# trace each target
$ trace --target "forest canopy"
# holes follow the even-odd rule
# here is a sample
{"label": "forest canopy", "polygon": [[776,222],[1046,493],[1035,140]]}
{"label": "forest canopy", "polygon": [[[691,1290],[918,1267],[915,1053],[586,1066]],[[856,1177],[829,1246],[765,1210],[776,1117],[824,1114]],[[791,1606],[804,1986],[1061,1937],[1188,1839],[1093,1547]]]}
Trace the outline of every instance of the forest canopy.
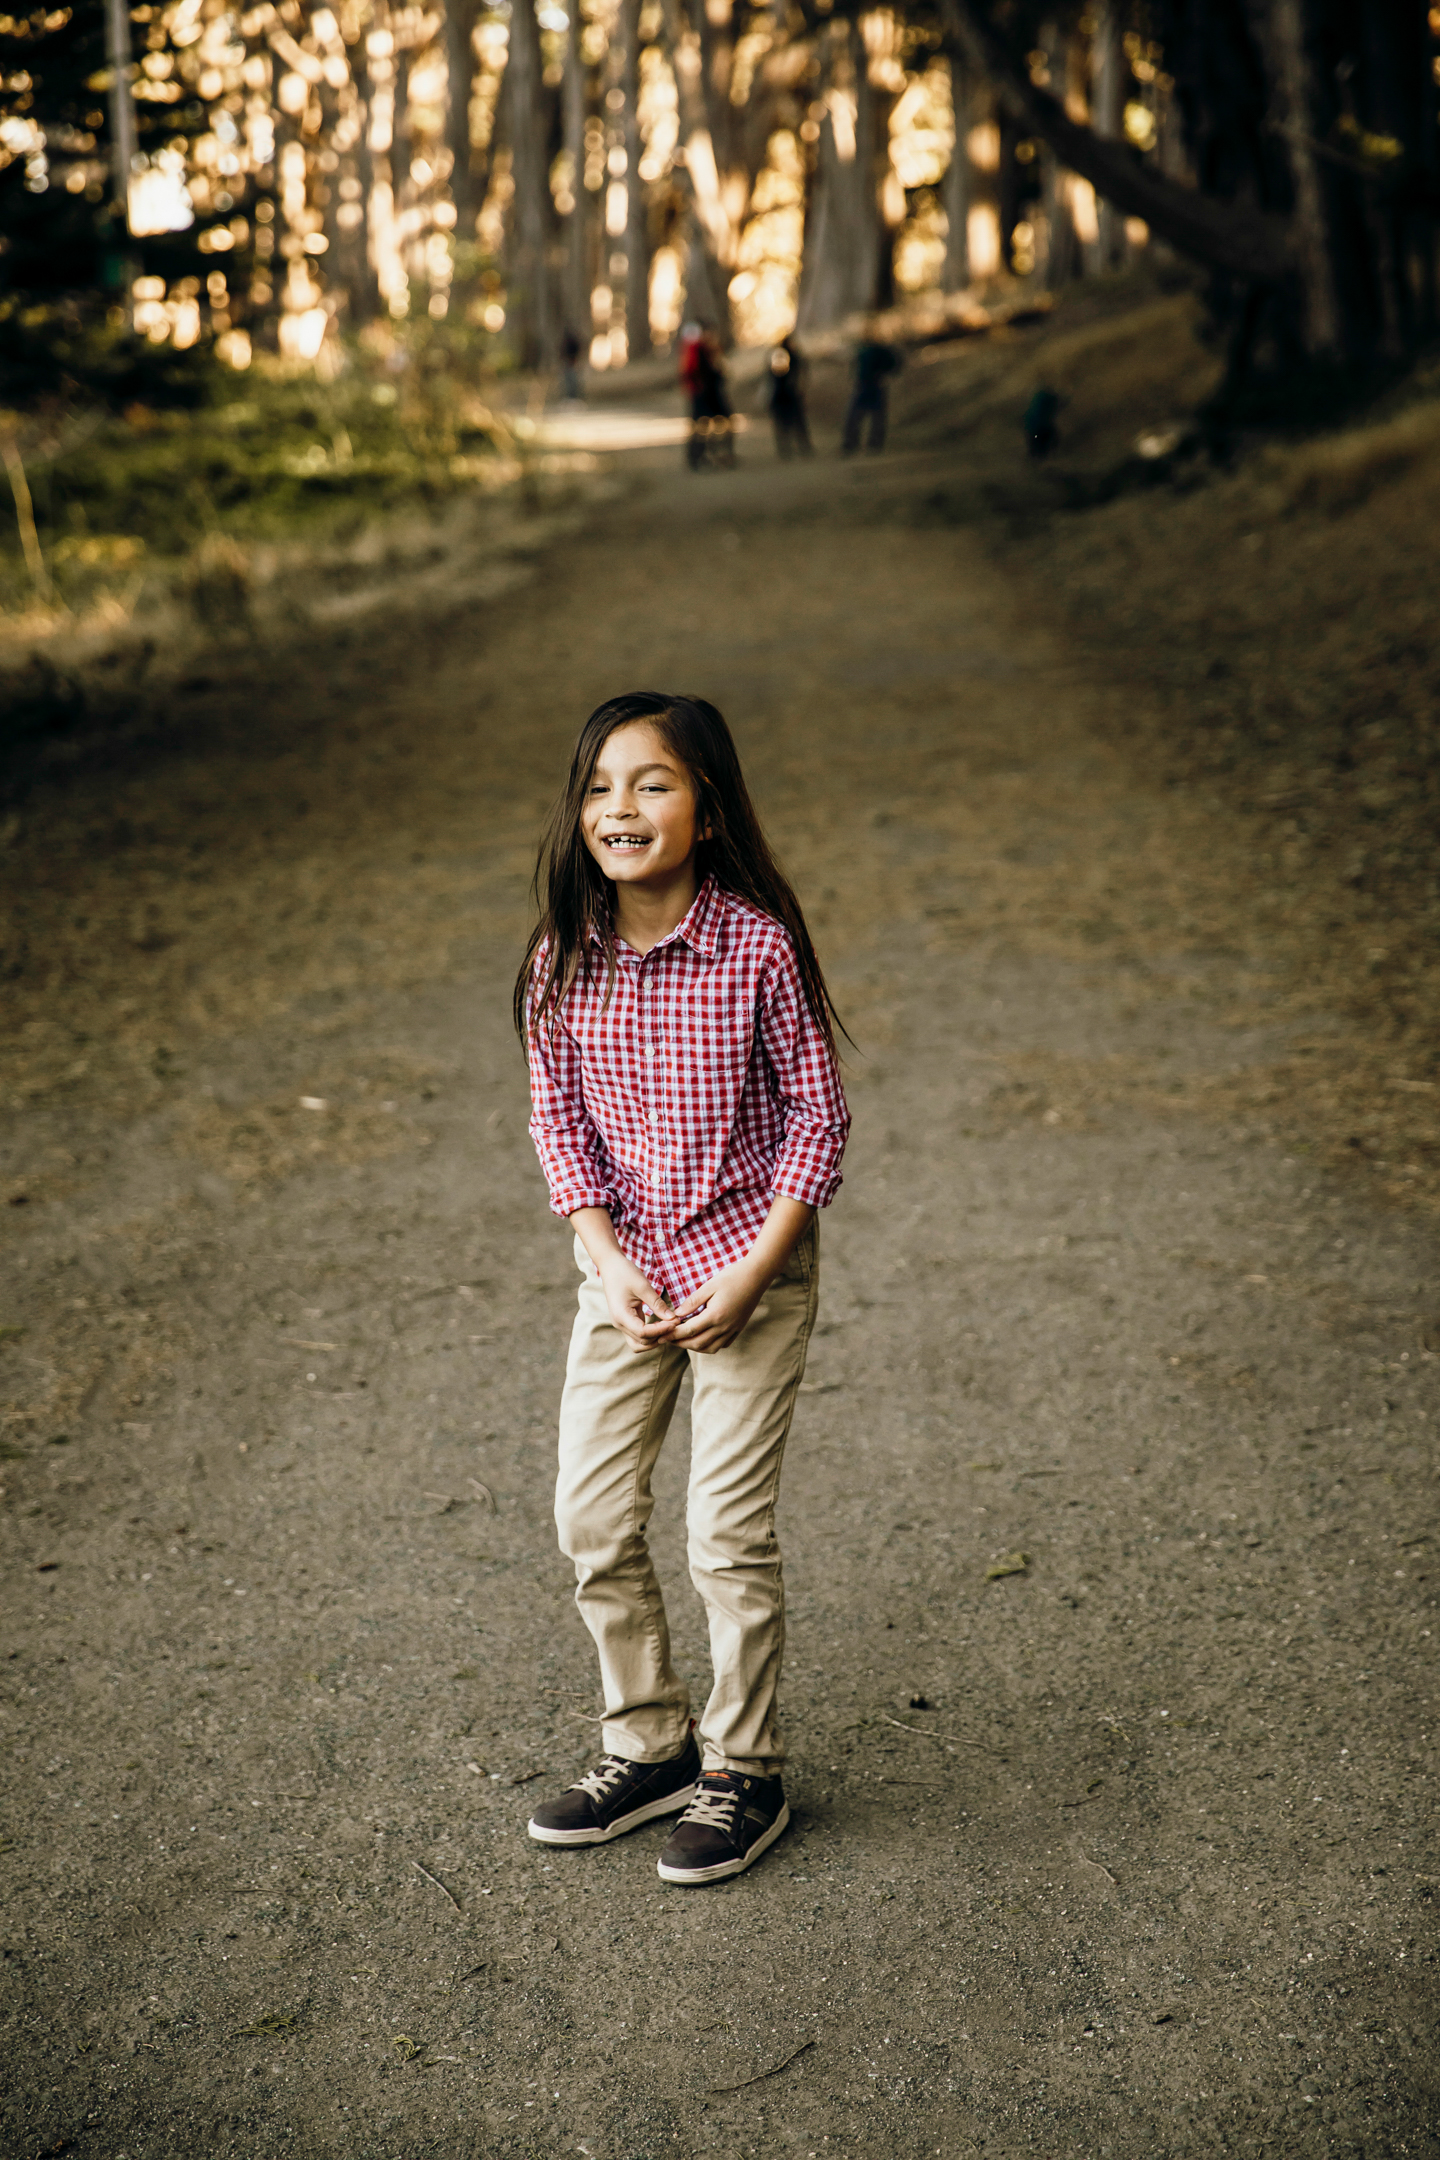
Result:
{"label": "forest canopy", "polygon": [[134,334],[160,359],[207,351],[238,370],[261,354],[333,371],[345,337],[409,318],[465,327],[496,364],[551,367],[566,342],[602,369],[666,346],[687,314],[744,343],[826,328],[917,295],[959,295],[996,277],[1054,285],[1122,266],[1135,250],[1158,245],[1207,274],[1215,317],[1232,330],[1237,375],[1263,350],[1277,366],[1365,367],[1401,356],[1435,331],[1439,13],[1406,0],[1087,0],[922,0],[861,11],[814,0],[455,0],[400,6],[389,0],[270,0],[245,8],[217,0],[77,0],[0,18],[0,352],[11,406],[51,392],[66,367],[95,375],[101,332]]}

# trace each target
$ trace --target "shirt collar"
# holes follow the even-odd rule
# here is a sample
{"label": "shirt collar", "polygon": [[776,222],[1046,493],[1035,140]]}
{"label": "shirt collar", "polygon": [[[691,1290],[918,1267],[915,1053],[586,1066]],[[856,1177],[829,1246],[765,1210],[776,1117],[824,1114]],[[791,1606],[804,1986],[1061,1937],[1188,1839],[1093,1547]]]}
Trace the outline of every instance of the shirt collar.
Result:
{"label": "shirt collar", "polygon": [[723,897],[713,877],[706,876],[686,916],[669,937],[682,939],[704,959],[713,959],[718,949],[721,921],[724,909]]}
{"label": "shirt collar", "polygon": [[[680,923],[650,950],[656,953],[676,941],[684,941],[699,956],[708,960],[714,959],[718,951],[725,904],[724,897],[713,877],[706,876],[690,909]],[[598,926],[592,926],[591,941],[599,943],[604,934]],[[617,940],[617,952],[629,953],[637,959],[632,950]]]}

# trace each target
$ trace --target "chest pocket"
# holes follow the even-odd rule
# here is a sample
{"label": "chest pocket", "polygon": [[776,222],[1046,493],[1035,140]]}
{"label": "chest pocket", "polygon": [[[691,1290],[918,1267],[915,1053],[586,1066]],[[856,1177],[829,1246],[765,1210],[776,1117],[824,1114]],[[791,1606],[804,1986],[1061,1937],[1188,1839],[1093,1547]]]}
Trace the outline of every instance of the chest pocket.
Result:
{"label": "chest pocket", "polygon": [[679,1004],[675,1047],[676,1078],[691,1087],[716,1089],[726,1094],[738,1094],[743,1087],[754,1049],[754,1013],[738,1007],[735,999],[720,988],[701,985],[692,990]]}

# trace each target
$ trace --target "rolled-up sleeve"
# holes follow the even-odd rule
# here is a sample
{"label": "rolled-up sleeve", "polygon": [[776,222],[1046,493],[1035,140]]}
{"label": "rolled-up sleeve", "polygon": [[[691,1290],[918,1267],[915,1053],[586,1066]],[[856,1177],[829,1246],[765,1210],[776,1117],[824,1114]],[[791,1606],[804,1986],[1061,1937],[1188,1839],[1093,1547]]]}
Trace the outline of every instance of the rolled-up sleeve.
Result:
{"label": "rolled-up sleeve", "polygon": [[851,1122],[834,1055],[808,1007],[793,951],[787,942],[770,963],[757,1017],[760,1046],[772,1073],[783,1120],[783,1133],[771,1180],[770,1192],[820,1208],[827,1207],[841,1183],[840,1166]]}
{"label": "rolled-up sleeve", "polygon": [[605,1179],[603,1142],[583,1100],[581,1051],[562,1024],[548,1022],[528,1029],[532,1109],[529,1129],[550,1192],[550,1208],[558,1217],[567,1218],[582,1207],[609,1207],[612,1196]]}

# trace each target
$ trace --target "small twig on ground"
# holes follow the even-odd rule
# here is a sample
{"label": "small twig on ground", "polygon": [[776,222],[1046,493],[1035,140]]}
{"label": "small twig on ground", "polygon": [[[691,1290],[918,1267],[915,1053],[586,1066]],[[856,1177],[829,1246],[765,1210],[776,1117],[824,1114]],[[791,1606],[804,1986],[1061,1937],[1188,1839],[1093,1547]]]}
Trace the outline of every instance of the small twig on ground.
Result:
{"label": "small twig on ground", "polygon": [[812,2037],[803,2042],[789,2055],[781,2061],[751,2077],[734,2084],[710,2087],[710,2092],[716,2094],[734,2093],[747,2088],[778,2074],[788,2067],[801,2055],[819,2043]]}
{"label": "small twig on ground", "polygon": [[498,1510],[494,1495],[490,1488],[480,1480],[470,1477],[467,1481],[475,1493],[486,1501],[492,1513],[497,1514]]}
{"label": "small twig on ground", "polygon": [[462,1910],[459,1901],[451,1890],[436,1876],[418,1860],[412,1860],[412,1865],[446,1897],[457,1912]]}
{"label": "small twig on ground", "polygon": [[422,1496],[433,1498],[443,1503],[437,1512],[442,1515],[453,1509],[458,1504],[452,1495],[430,1491],[426,1488]]}
{"label": "small twig on ground", "polygon": [[1104,1865],[1084,1855],[1083,1848],[1077,1845],[1077,1855],[1081,1864],[1101,1874],[1113,1887],[1118,1887],[1117,1880]]}
{"label": "small twig on ground", "polygon": [[569,1709],[566,1714],[587,1722],[604,1723],[606,1718],[606,1713],[595,1714],[582,1712],[575,1709]]}
{"label": "small twig on ground", "polygon": [[940,1732],[914,1726],[894,1718],[885,1713],[880,1713],[882,1720],[898,1728],[935,1741],[940,1744],[951,1742],[995,1755],[1001,1759],[1006,1759],[1001,1751],[996,1750],[987,1745],[956,1734]]}

